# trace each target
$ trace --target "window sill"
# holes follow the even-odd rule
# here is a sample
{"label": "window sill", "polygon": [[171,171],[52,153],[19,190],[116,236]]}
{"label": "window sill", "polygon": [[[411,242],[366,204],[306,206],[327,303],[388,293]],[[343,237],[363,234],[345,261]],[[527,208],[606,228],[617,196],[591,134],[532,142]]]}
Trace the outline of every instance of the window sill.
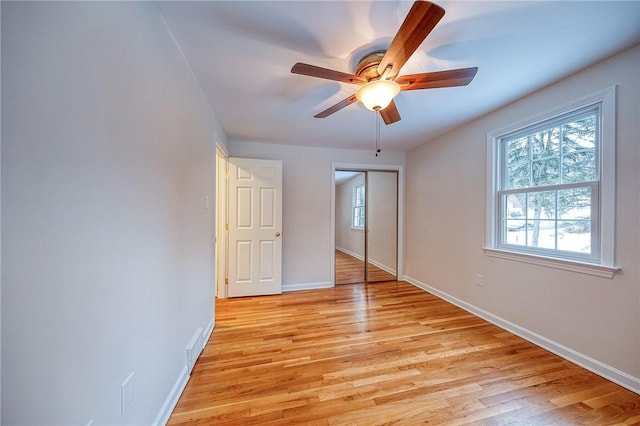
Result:
{"label": "window sill", "polygon": [[612,279],[615,273],[620,270],[619,268],[597,264],[560,259],[536,255],[515,252],[484,247],[485,254],[491,257],[521,262],[541,266],[581,273],[604,278]]}

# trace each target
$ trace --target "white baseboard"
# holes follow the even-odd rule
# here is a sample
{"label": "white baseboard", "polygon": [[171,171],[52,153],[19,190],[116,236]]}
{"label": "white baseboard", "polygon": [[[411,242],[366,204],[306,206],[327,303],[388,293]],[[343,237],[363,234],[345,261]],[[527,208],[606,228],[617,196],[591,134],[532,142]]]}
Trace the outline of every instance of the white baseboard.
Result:
{"label": "white baseboard", "polygon": [[[369,259],[369,263],[370,263],[379,268],[393,275],[397,275],[395,269],[389,267],[372,259]],[[341,247],[336,247],[336,251],[337,250],[355,258],[361,261],[364,261],[364,257],[356,253],[350,251]]]}
{"label": "white baseboard", "polygon": [[319,289],[328,288],[332,288],[333,286],[331,282],[318,282],[316,283],[310,283],[288,284],[283,284],[282,289],[283,292],[299,291],[304,290]]}
{"label": "white baseboard", "polygon": [[212,317],[203,334],[204,338],[203,339],[203,350],[210,338],[215,326],[215,318]]}
{"label": "white baseboard", "polygon": [[543,348],[588,370],[624,387],[636,393],[640,394],[640,379],[560,344],[536,333],[517,325],[448,294],[412,278],[404,275],[402,279],[479,317],[498,326]]}
{"label": "white baseboard", "polygon": [[189,376],[195,364],[201,353],[204,346],[203,341],[203,328],[201,327],[196,330],[196,331],[189,342],[187,344],[185,348],[185,363],[187,367],[188,372]]}
{"label": "white baseboard", "polygon": [[164,426],[168,421],[187,383],[189,378],[188,368],[185,364],[176,382],[170,392],[161,409],[153,423],[154,426]]}
{"label": "white baseboard", "polygon": [[370,263],[379,268],[383,270],[392,275],[396,275],[396,273],[395,269],[391,268],[376,261],[371,259],[369,259],[369,263]]}
{"label": "white baseboard", "polygon": [[348,255],[353,257],[361,261],[364,261],[364,259],[363,255],[358,254],[347,249],[340,247],[336,247],[336,251],[337,250]]}
{"label": "white baseboard", "polygon": [[[164,426],[167,422],[185,388],[190,376],[190,365],[185,364],[176,382],[170,392],[161,409],[153,423],[154,426]],[[201,346],[198,351],[198,358],[209,340],[215,326],[215,319],[212,317],[206,329],[202,333],[200,337],[202,341]],[[194,365],[197,358],[193,363]]]}

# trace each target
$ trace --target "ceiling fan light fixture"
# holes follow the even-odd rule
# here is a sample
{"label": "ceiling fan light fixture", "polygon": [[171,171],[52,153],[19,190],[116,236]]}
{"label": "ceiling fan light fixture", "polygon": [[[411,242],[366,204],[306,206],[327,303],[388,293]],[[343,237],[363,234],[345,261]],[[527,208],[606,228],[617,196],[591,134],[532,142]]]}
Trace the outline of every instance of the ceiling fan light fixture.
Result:
{"label": "ceiling fan light fixture", "polygon": [[362,85],[356,93],[356,98],[368,109],[372,111],[378,111],[382,110],[388,106],[396,95],[400,92],[400,85],[394,81],[388,80],[374,80]]}

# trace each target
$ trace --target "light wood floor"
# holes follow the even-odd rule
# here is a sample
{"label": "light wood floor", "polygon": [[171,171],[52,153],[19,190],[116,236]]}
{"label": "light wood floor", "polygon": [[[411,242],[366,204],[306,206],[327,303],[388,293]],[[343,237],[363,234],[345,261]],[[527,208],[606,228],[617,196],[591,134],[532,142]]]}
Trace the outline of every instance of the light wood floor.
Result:
{"label": "light wood floor", "polygon": [[[336,250],[335,253],[335,284],[342,284],[361,283],[365,281],[364,266],[364,261],[358,259],[343,252]],[[368,267],[368,281],[385,281],[396,280],[396,276],[391,274],[369,262]]]}
{"label": "light wood floor", "polygon": [[347,425],[486,424],[585,425],[640,424],[640,396],[583,369],[405,282],[387,282],[371,284],[356,284],[328,289],[286,293],[278,296],[217,300],[216,326],[169,421],[170,425],[214,424],[219,425]]}

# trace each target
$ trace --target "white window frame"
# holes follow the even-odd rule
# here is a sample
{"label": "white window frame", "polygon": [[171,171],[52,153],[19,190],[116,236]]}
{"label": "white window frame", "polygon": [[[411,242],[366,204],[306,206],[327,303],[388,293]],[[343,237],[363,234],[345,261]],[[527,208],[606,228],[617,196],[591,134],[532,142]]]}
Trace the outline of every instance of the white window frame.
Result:
{"label": "white window frame", "polygon": [[[486,245],[483,250],[489,256],[609,278],[613,277],[618,268],[614,266],[615,220],[615,110],[616,86],[612,86],[544,113],[543,113],[491,132],[487,133],[487,176],[486,199]],[[600,105],[600,144],[598,153],[599,181],[596,186],[595,202],[599,204],[596,211],[591,211],[600,226],[594,232],[599,232],[598,245],[592,249],[597,258],[585,259],[570,255],[563,257],[560,252],[551,256],[539,253],[529,248],[521,250],[500,244],[499,203],[498,193],[500,181],[500,159],[501,139],[506,136],[579,111],[583,109]]]}
{"label": "white window frame", "polygon": [[[361,226],[357,226],[355,222],[356,214],[356,209],[365,209],[365,202],[361,205],[357,205],[357,194],[359,189],[362,189],[363,193],[365,190],[365,184],[360,184],[353,187],[352,198],[352,207],[351,224],[352,229],[359,230],[364,230],[364,222]],[[366,193],[364,195],[366,198]]]}

